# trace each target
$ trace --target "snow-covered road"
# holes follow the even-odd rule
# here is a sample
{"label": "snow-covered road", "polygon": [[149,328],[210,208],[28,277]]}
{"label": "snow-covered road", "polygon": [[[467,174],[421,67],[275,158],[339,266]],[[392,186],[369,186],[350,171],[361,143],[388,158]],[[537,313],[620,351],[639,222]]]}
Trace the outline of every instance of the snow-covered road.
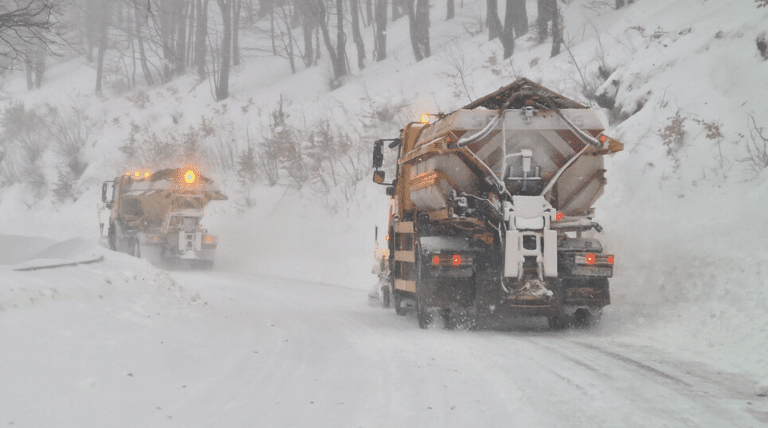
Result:
{"label": "snow-covered road", "polygon": [[105,263],[31,272],[2,272],[10,285],[2,294],[0,374],[0,425],[19,427],[464,427],[755,427],[768,425],[768,401],[751,393],[752,380],[708,366],[607,329],[550,332],[543,322],[525,322],[502,329],[465,330],[419,329],[413,315],[401,317],[371,301],[364,290],[324,284],[216,271],[164,273],[141,261],[109,252]]}
{"label": "snow-covered road", "polygon": [[617,338],[606,341],[599,333],[578,331],[555,334],[536,324],[515,325],[512,329],[475,331],[419,330],[413,316],[400,317],[367,301],[366,294],[358,290],[290,280],[229,275],[174,273],[176,281],[200,294],[210,305],[211,314],[230,337],[228,349],[209,350],[204,342],[196,353],[216,352],[224,360],[201,370],[199,378],[210,380],[195,398],[179,403],[173,413],[183,426],[309,426],[340,427],[431,426],[620,427],[663,426],[752,427],[768,423],[768,401],[756,402],[747,381],[634,342]]}

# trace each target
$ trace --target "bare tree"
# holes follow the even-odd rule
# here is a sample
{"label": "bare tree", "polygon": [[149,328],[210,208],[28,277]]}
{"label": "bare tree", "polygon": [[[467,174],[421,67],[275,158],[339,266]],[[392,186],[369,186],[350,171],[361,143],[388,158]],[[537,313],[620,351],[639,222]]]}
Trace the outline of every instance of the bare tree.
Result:
{"label": "bare tree", "polygon": [[515,37],[514,14],[515,10],[512,4],[514,0],[507,0],[506,5],[504,26],[501,40],[504,51],[503,58],[507,59],[513,55],[515,44]]}
{"label": "bare tree", "polygon": [[194,59],[194,65],[196,66],[198,75],[203,79],[206,75],[206,64],[207,46],[206,41],[208,34],[208,10],[209,0],[195,0],[196,16]]}
{"label": "bare tree", "polygon": [[540,43],[543,43],[547,38],[549,34],[548,23],[552,20],[550,3],[553,3],[553,0],[537,0],[537,9],[538,13],[537,20],[537,27],[538,39]]}
{"label": "bare tree", "polygon": [[[323,0],[315,0],[315,8],[324,42],[330,58],[334,75],[333,86],[340,85],[341,78],[345,76],[347,72],[346,55],[344,51],[345,41],[346,36],[343,31],[343,15],[342,0],[337,0],[337,20],[338,24],[337,33],[337,46],[335,49],[331,41],[328,25],[326,18],[327,12]],[[342,48],[339,50],[336,48]]]}
{"label": "bare tree", "polygon": [[112,0],[102,0],[99,6],[97,15],[99,18],[98,24],[99,32],[99,36],[97,60],[97,72],[95,93],[102,93],[102,83],[103,77],[104,59],[108,45],[109,27],[111,22],[112,10]]}
{"label": "bare tree", "polygon": [[387,0],[376,0],[375,7],[375,11],[374,30],[375,34],[374,45],[374,49],[375,57],[377,62],[386,59],[386,43],[387,13]]}
{"label": "bare tree", "polygon": [[350,10],[352,27],[353,39],[357,50],[358,68],[362,71],[365,67],[364,61],[365,59],[365,48],[363,39],[360,31],[359,6],[358,0],[350,0]]}
{"label": "bare tree", "polygon": [[414,0],[407,0],[407,11],[409,18],[409,22],[410,36],[412,47],[416,60],[419,61],[431,55],[429,33],[430,20],[429,15],[429,0],[416,0],[415,11],[414,8]]}
{"label": "bare tree", "polygon": [[303,59],[304,65],[308,68],[315,64],[315,55],[313,41],[313,36],[318,26],[317,18],[314,12],[314,8],[311,0],[299,0],[297,6],[299,9],[301,16],[302,27],[304,46],[304,52]]}
{"label": "bare tree", "polygon": [[520,37],[528,32],[528,20],[525,0],[512,0],[507,2],[507,8],[512,10],[512,24],[514,27],[515,39]]}
{"label": "bare tree", "polygon": [[498,0],[487,0],[487,11],[486,24],[489,30],[489,41],[493,40],[497,38],[501,37],[503,29],[502,24],[499,18],[498,13]]}
{"label": "bare tree", "polygon": [[232,50],[232,55],[233,65],[237,66],[241,64],[240,55],[239,37],[240,25],[240,18],[242,6],[242,0],[235,0],[234,8],[233,13],[233,19]]}
{"label": "bare tree", "polygon": [[[61,44],[63,40],[56,30],[56,18],[60,13],[57,2],[53,0],[27,0],[23,1],[6,1],[0,2],[0,56],[7,58],[2,68],[10,68],[15,60],[20,59],[27,67],[32,66],[34,71],[35,64],[39,65],[40,49],[49,50],[55,45]],[[45,70],[40,67],[39,72]]]}
{"label": "bare tree", "polygon": [[563,30],[562,26],[563,24],[562,17],[560,14],[557,0],[538,0],[537,4],[538,8],[538,15],[537,22],[539,42],[543,43],[547,38],[549,34],[549,22],[552,22],[551,28],[553,40],[551,55],[552,57],[559,54],[561,45],[564,41],[562,36]]}
{"label": "bare tree", "polygon": [[446,15],[446,20],[454,19],[455,15],[455,0],[447,0],[447,4],[446,6],[447,10]]}
{"label": "bare tree", "polygon": [[559,54],[561,46],[563,43],[563,18],[560,12],[559,7],[556,0],[551,0],[552,26],[552,41],[551,58]]}
{"label": "bare tree", "polygon": [[220,64],[219,77],[216,86],[215,95],[216,101],[221,101],[227,98],[229,94],[228,90],[231,65],[232,22],[232,9],[234,0],[217,0],[221,14],[223,26],[223,30],[221,43]]}

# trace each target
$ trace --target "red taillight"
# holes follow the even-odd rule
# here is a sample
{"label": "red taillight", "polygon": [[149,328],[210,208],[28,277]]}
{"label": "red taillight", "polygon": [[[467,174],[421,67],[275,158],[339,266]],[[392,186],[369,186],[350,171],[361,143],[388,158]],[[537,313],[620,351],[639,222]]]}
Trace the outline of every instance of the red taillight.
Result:
{"label": "red taillight", "polygon": [[432,264],[435,265],[439,265],[440,261],[440,257],[438,255],[434,255],[432,258]]}
{"label": "red taillight", "polygon": [[585,262],[590,265],[594,264],[596,260],[595,254],[591,253],[590,253],[585,256]]}
{"label": "red taillight", "polygon": [[613,263],[614,265],[614,257],[615,256],[611,255],[607,257],[607,262],[612,265]]}
{"label": "red taillight", "polygon": [[555,220],[558,221],[562,220],[562,219],[564,216],[565,215],[561,212],[557,212],[556,215]]}
{"label": "red taillight", "polygon": [[452,263],[454,266],[458,266],[461,265],[462,261],[462,260],[461,256],[457,254],[452,257]]}

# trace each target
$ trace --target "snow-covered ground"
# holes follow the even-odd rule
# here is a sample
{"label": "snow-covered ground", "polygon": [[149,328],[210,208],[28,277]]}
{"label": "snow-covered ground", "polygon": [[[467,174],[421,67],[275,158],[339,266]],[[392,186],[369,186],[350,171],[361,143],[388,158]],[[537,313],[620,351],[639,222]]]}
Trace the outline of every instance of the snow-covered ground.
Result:
{"label": "snow-covered ground", "polygon": [[[751,174],[747,163],[751,116],[758,127],[768,127],[768,63],[756,52],[755,37],[768,30],[768,12],[749,1],[643,0],[616,12],[604,2],[574,0],[563,6],[569,51],[549,60],[549,43],[539,46],[531,35],[519,39],[512,61],[501,62],[499,44],[486,42],[487,35],[470,36],[481,6],[467,3],[455,21],[443,22],[443,3],[433,3],[433,57],[416,64],[410,52],[405,18],[389,27],[389,59],[354,72],[340,89],[327,91],[328,68],[318,67],[291,75],[286,61],[251,57],[233,74],[230,99],[218,104],[211,101],[208,85],[189,75],[162,87],[143,88],[149,102],[139,105],[134,94],[92,96],[94,68],[80,59],[51,65],[44,88],[27,93],[22,75],[7,77],[2,86],[4,103],[84,107],[96,125],[87,156],[90,165],[77,184],[78,199],[60,205],[49,195],[38,201],[24,184],[0,188],[0,377],[0,424],[18,426],[392,426],[502,426],[514,421],[521,426],[759,426],[768,424],[768,225],[768,174]],[[231,200],[210,205],[203,223],[221,237],[217,265],[212,272],[165,272],[143,261],[104,250],[97,214],[101,183],[125,169],[119,148],[127,140],[133,121],[160,134],[185,132],[206,117],[238,141],[265,135],[269,114],[282,96],[295,127],[326,120],[364,136],[392,137],[403,123],[425,112],[449,111],[522,75],[586,103],[584,91],[613,96],[616,108],[603,111],[609,134],[625,143],[625,150],[607,161],[607,191],[597,205],[597,218],[605,230],[598,238],[617,256],[616,274],[611,283],[612,301],[599,325],[589,331],[549,332],[536,322],[515,325],[510,331],[420,331],[412,317],[402,318],[369,302],[374,226],[384,227],[388,206],[382,188],[363,180],[350,197],[260,184],[250,189],[256,207],[242,208],[242,191],[231,171],[211,171]],[[47,270],[16,271],[44,261],[75,262],[101,257],[101,262]],[[393,111],[394,120],[376,122],[374,131],[359,129],[372,112]],[[468,63],[466,88],[455,77],[457,59]],[[605,82],[594,77],[599,66],[612,71]],[[56,180],[55,164],[49,164],[50,181]],[[532,24],[536,2],[528,1]]]}

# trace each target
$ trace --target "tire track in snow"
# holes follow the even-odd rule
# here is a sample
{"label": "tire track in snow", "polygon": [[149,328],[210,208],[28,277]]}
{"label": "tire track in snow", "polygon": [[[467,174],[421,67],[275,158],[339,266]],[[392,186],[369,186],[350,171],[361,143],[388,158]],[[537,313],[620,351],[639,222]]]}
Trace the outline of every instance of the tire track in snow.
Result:
{"label": "tire track in snow", "polygon": [[[616,344],[601,341],[600,345],[585,342],[581,339],[559,337],[565,344],[579,347],[558,346],[556,350],[551,346],[543,345],[540,340],[531,340],[538,346],[544,347],[570,361],[582,366],[591,366],[583,361],[589,361],[602,367],[604,372],[622,373],[622,376],[614,376],[616,382],[623,382],[634,377],[631,373],[623,374],[627,367],[641,375],[643,382],[633,381],[632,390],[644,393],[657,389],[656,385],[674,393],[679,397],[684,397],[689,403],[678,403],[693,410],[698,407],[700,414],[691,413],[686,416],[680,411],[660,401],[661,406],[658,410],[664,412],[673,420],[677,419],[686,426],[695,426],[705,422],[706,426],[739,427],[757,427],[756,422],[765,422],[766,413],[760,410],[764,406],[754,400],[747,402],[748,397],[732,388],[732,384],[723,383],[708,377],[706,369],[699,369],[700,373],[689,370],[692,363],[684,360],[660,362],[658,356],[664,354],[660,349],[644,349],[629,343]],[[580,364],[573,360],[583,360]]]}

